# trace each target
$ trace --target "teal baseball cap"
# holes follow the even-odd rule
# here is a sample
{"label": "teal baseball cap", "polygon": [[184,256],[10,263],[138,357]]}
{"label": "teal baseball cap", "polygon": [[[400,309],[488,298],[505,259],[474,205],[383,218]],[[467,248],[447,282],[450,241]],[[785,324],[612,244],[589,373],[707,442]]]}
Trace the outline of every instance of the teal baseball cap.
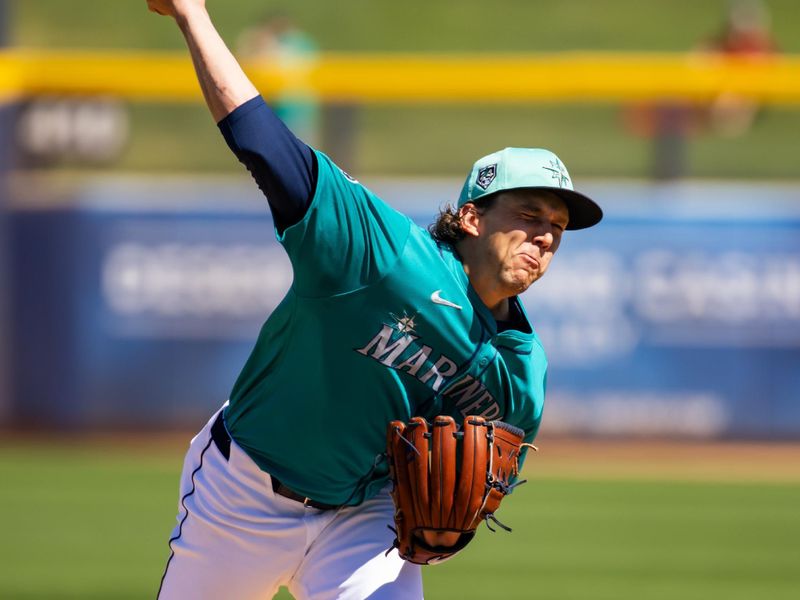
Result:
{"label": "teal baseball cap", "polygon": [[522,188],[542,189],[551,192],[563,200],[569,212],[568,230],[584,229],[595,225],[602,219],[603,213],[599,205],[587,196],[575,191],[571,179],[563,162],[552,151],[535,148],[513,148],[509,147],[486,156],[475,162],[464,184],[458,202],[458,206],[501,191]]}

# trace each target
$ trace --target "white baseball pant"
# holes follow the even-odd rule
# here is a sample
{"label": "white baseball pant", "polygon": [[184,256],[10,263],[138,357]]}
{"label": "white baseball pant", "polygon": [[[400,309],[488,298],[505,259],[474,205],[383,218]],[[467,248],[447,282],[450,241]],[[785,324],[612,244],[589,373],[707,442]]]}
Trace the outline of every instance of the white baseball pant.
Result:
{"label": "white baseball pant", "polygon": [[210,435],[217,412],[191,442],[181,476],[178,523],[170,540],[171,553],[162,579],[158,597],[162,600],[210,599],[243,600],[272,598],[280,586],[285,585],[297,600],[422,598],[421,567],[402,560],[395,550],[385,555],[394,537],[386,525],[393,524],[393,506],[388,486],[377,495],[358,506],[320,511],[274,493],[269,475],[262,471],[233,440],[227,460]]}

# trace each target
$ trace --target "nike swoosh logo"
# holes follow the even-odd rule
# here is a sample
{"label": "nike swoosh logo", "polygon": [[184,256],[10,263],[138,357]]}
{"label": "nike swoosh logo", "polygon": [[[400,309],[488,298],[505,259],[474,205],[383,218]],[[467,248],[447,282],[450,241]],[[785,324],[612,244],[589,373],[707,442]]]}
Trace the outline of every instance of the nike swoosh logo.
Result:
{"label": "nike swoosh logo", "polygon": [[456,304],[445,299],[441,298],[440,294],[442,290],[437,290],[432,293],[430,298],[434,303],[454,308],[458,310],[462,310],[462,306]]}

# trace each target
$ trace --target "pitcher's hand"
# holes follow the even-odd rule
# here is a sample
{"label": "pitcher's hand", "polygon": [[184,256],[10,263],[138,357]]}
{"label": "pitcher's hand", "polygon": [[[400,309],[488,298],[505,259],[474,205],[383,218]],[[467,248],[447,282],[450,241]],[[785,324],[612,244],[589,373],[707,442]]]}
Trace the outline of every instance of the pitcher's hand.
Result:
{"label": "pitcher's hand", "polygon": [[184,14],[188,11],[194,9],[205,9],[205,0],[146,0],[149,10],[158,14],[175,18],[182,14]]}

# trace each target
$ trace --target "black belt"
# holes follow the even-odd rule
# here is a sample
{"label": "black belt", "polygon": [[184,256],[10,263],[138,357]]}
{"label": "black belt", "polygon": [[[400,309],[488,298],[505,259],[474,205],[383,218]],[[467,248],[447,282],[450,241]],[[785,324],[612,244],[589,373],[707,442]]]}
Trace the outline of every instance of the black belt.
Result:
{"label": "black belt", "polygon": [[[327,504],[315,501],[296,492],[286,486],[274,476],[270,474],[274,493],[301,503],[305,506],[321,510],[332,510],[340,508],[340,506]],[[225,457],[226,461],[229,460],[230,454],[231,438],[225,426],[222,411],[220,411],[211,428],[211,437],[221,454]]]}

